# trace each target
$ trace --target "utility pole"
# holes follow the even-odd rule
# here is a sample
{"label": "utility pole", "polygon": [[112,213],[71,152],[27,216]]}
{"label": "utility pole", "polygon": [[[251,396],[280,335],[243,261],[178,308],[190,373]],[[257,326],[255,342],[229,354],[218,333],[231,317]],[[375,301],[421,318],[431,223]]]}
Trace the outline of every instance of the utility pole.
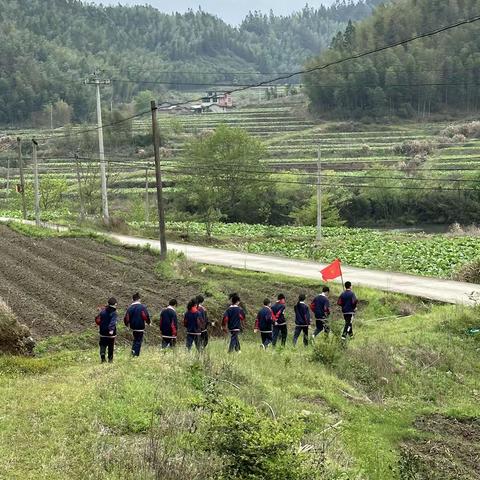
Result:
{"label": "utility pole", "polygon": [[50,107],[50,121],[51,131],[53,131],[53,104],[51,104]]}
{"label": "utility pole", "polygon": [[321,173],[321,150],[319,146],[318,150],[317,169],[317,229],[316,240],[319,241],[322,239],[322,196]]}
{"label": "utility pole", "polygon": [[159,149],[160,145],[160,141],[157,118],[157,106],[155,101],[151,101],[152,123],[152,130],[154,147],[155,161],[156,183],[157,200],[159,224],[160,246],[160,259],[165,260],[167,256],[167,246],[165,228],[165,213],[163,199],[162,176],[161,178],[160,158]]}
{"label": "utility pole", "polygon": [[34,184],[35,206],[35,222],[37,227],[40,226],[40,199],[39,182],[38,167],[37,150],[38,144],[35,139],[32,139],[32,156],[34,168]]}
{"label": "utility pole", "polygon": [[7,190],[6,191],[6,198],[7,202],[8,202],[10,190],[10,158],[7,158],[7,182],[6,186]]}
{"label": "utility pole", "polygon": [[80,206],[80,222],[83,223],[85,219],[85,213],[83,197],[83,193],[81,183],[81,175],[80,170],[79,157],[77,153],[75,153],[76,173],[78,189],[79,200]]}
{"label": "utility pole", "polygon": [[101,80],[97,78],[97,74],[96,72],[88,79],[83,82],[87,85],[96,85],[96,91],[97,118],[98,128],[99,154],[100,164],[101,180],[102,202],[102,212],[104,223],[108,225],[109,223],[109,210],[108,205],[107,184],[106,167],[104,151],[103,128],[101,105],[100,86],[103,85],[110,85],[110,80]]}
{"label": "utility pole", "polygon": [[24,175],[23,164],[22,153],[21,138],[17,136],[18,156],[18,160],[20,176],[20,191],[22,198],[22,209],[23,219],[26,220],[27,218],[26,206],[25,191],[25,186]]}
{"label": "utility pole", "polygon": [[145,223],[149,223],[149,187],[148,170],[148,166],[145,170]]}

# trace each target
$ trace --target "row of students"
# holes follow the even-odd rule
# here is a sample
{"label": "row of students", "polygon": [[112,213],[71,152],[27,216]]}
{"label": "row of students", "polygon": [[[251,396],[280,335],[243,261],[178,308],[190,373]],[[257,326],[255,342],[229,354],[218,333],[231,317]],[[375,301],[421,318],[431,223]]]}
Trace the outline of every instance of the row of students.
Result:
{"label": "row of students", "polygon": [[[305,294],[300,295],[297,303],[294,307],[295,319],[295,327],[293,339],[293,345],[297,344],[299,338],[303,333],[303,344],[308,347],[309,339],[309,328],[311,324],[311,311],[315,318],[315,329],[313,333],[313,339],[322,332],[329,333],[330,329],[328,322],[328,318],[330,314],[329,287],[325,286],[320,294],[313,299],[308,307],[305,302],[306,298]],[[257,315],[254,332],[260,332],[262,345],[265,349],[270,345],[275,346],[280,335],[282,344],[285,345],[288,331],[285,316],[286,300],[284,294],[279,294],[277,302],[272,305],[269,299],[264,300],[264,304]],[[337,304],[341,307],[345,322],[342,334],[342,340],[353,336],[352,320],[357,307],[358,301],[352,289],[351,282],[346,282],[344,291],[337,300]]]}
{"label": "row of students", "polygon": [[[295,325],[293,344],[297,344],[299,338],[303,333],[303,342],[306,347],[309,341],[309,328],[311,324],[311,310],[315,318],[316,326],[313,337],[322,332],[329,333],[328,318],[330,314],[329,287],[323,287],[322,293],[314,298],[308,307],[305,302],[306,296],[302,293],[294,307]],[[264,305],[257,314],[254,332],[260,332],[263,348],[277,345],[279,338],[283,347],[286,343],[288,332],[285,314],[286,304],[285,295],[279,294],[273,306],[268,298],[263,301]],[[207,311],[203,304],[204,297],[199,295],[188,303],[183,319],[183,324],[186,330],[186,346],[189,351],[194,345],[198,351],[203,350],[209,342],[208,326],[216,323],[209,321]],[[100,354],[102,362],[113,361],[114,346],[117,333],[116,329],[118,321],[117,308],[117,300],[112,296],[96,318],[100,336]],[[132,304],[128,307],[124,319],[125,325],[131,329],[133,335],[132,356],[139,357],[146,327],[152,323],[147,307],[141,303],[140,293],[133,294]],[[241,300],[238,294],[230,294],[230,304],[223,316],[222,327],[225,333],[230,333],[229,352],[240,352],[240,334],[245,328],[245,311],[240,307]],[[160,330],[162,337],[162,348],[171,348],[176,346],[178,330],[177,299],[172,299],[160,315]],[[353,336],[352,321],[357,305],[357,299],[351,288],[351,282],[345,282],[345,290],[340,296],[337,303],[342,309],[345,321],[342,337]]]}

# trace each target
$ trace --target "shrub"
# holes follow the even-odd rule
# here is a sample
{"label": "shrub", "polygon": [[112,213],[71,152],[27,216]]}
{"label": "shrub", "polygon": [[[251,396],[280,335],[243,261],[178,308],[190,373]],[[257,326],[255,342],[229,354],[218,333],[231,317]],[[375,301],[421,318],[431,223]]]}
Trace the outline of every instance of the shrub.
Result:
{"label": "shrub", "polygon": [[332,336],[327,337],[322,335],[317,337],[312,351],[310,357],[312,361],[322,363],[328,366],[335,366],[343,355],[343,349],[342,345],[336,337]]}
{"label": "shrub", "polygon": [[409,155],[407,156],[414,157],[417,155],[427,155],[432,153],[434,149],[434,145],[431,141],[423,140],[407,140],[402,143],[395,146],[393,151],[398,154]]}
{"label": "shrub", "polygon": [[17,354],[25,354],[29,355],[33,353],[34,343],[33,339],[31,338],[29,329],[25,326],[19,324],[13,314],[0,299],[0,353]]}
{"label": "shrub", "polygon": [[454,277],[457,280],[476,284],[480,284],[480,257],[468,263],[463,265],[455,272]]}
{"label": "shrub", "polygon": [[461,135],[466,138],[480,138],[480,121],[474,121],[455,125],[450,125],[444,129],[441,133],[441,135],[454,139],[456,135]]}
{"label": "shrub", "polygon": [[220,479],[276,480],[280,479],[287,480],[316,479],[317,472],[308,466],[308,454],[300,453],[299,448],[304,429],[301,420],[277,421],[268,416],[260,414],[256,409],[247,405],[237,398],[226,397],[209,404],[210,412],[204,418],[203,427],[205,431],[201,438],[209,439],[203,448],[223,458],[223,467]]}

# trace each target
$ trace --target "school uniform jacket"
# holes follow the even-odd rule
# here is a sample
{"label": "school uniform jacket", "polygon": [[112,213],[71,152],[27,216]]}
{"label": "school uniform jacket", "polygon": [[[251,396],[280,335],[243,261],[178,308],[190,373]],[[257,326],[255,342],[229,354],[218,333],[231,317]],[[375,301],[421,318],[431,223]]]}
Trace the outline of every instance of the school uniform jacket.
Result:
{"label": "school uniform jacket", "polygon": [[187,334],[194,335],[201,335],[202,329],[202,318],[200,313],[196,307],[191,308],[193,309],[187,311],[184,315],[184,325],[187,331]]}
{"label": "school uniform jacket", "polygon": [[126,313],[124,320],[125,325],[135,332],[144,332],[146,324],[150,325],[151,323],[150,316],[146,306],[142,304],[138,301],[131,304]]}
{"label": "school uniform jacket", "polygon": [[178,322],[176,310],[171,306],[163,309],[160,315],[160,331],[163,338],[170,338],[174,339],[177,338]]}
{"label": "school uniform jacket", "polygon": [[273,316],[271,308],[265,305],[258,313],[256,318],[255,329],[260,331],[262,333],[272,333],[273,320]]}
{"label": "school uniform jacket", "polygon": [[273,319],[276,324],[277,325],[281,326],[282,325],[286,325],[285,311],[286,307],[285,302],[284,300],[280,300],[273,304],[271,308],[273,315]]}
{"label": "school uniform jacket", "polygon": [[354,293],[350,290],[345,290],[340,296],[337,302],[338,305],[341,306],[343,314],[354,314],[357,307],[358,301]]}
{"label": "school uniform jacket", "polygon": [[230,332],[238,332],[242,331],[243,327],[243,323],[245,320],[245,313],[243,309],[237,305],[232,305],[224,312],[223,324],[224,328],[226,326]]}
{"label": "school uniform jacket", "polygon": [[[106,306],[98,315],[95,320],[96,323],[99,327],[99,333],[101,337],[114,338],[117,336],[116,327],[118,320],[116,309],[110,306]],[[110,332],[114,332],[111,335]]]}
{"label": "school uniform jacket", "polygon": [[294,309],[295,315],[295,325],[299,327],[304,327],[309,326],[311,322],[310,313],[308,306],[304,302],[300,302],[295,305]]}
{"label": "school uniform jacket", "polygon": [[320,294],[314,298],[310,305],[310,307],[315,316],[316,319],[321,320],[327,318],[330,314],[330,306],[329,299],[324,294]]}
{"label": "school uniform jacket", "polygon": [[207,309],[202,305],[198,305],[198,307],[197,307],[201,318],[202,326],[202,333],[207,331],[208,323],[208,318]]}

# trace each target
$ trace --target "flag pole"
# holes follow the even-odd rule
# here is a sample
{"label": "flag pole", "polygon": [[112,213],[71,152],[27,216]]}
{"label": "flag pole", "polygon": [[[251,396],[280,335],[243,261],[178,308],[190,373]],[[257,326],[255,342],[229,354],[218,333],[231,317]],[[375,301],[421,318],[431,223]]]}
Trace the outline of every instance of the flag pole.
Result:
{"label": "flag pole", "polygon": [[340,264],[340,269],[342,285],[342,290],[345,291],[345,285],[343,275],[343,271],[341,267],[341,261],[339,258],[338,260]]}

